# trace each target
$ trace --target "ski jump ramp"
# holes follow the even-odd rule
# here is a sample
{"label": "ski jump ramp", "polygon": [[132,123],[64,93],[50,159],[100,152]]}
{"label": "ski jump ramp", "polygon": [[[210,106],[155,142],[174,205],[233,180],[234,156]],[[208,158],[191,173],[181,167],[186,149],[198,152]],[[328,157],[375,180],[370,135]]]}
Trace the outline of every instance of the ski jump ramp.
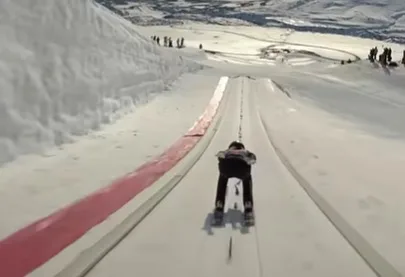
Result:
{"label": "ski jump ramp", "polygon": [[[293,173],[271,141],[271,136],[267,131],[265,118],[266,102],[270,101],[268,79],[254,79],[247,77],[229,78],[217,115],[205,135],[191,152],[153,186],[153,192],[124,219],[96,243],[84,251],[56,276],[89,276],[94,277],[127,276],[146,276],[151,277],[172,276],[185,277],[222,276],[242,277],[251,276],[303,277],[380,276],[401,276],[381,257],[342,219],[310,192]],[[253,167],[253,189],[256,219],[255,227],[243,227],[241,194],[235,195],[236,179],[230,179],[224,227],[211,227],[211,221],[218,173],[215,153],[227,147],[230,141],[240,138],[248,149],[257,154],[258,161]]]}

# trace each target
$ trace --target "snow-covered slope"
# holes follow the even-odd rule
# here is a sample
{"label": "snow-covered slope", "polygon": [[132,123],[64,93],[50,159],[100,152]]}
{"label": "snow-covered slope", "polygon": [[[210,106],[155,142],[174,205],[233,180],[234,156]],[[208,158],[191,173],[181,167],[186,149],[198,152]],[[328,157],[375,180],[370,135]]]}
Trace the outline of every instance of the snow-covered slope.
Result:
{"label": "snow-covered slope", "polygon": [[12,1],[0,1],[0,42],[0,164],[11,160],[21,154],[35,152],[53,145],[58,145],[71,141],[73,136],[85,134],[92,129],[98,129],[102,124],[114,121],[118,115],[140,102],[146,102],[152,92],[160,92],[183,72],[197,69],[197,65],[188,62],[172,51],[156,47],[150,39],[139,34],[133,25],[104,7],[90,0],[66,0],[62,1],[44,0],[14,0]]}
{"label": "snow-covered slope", "polygon": [[[295,32],[291,29],[260,26],[224,26],[205,24],[184,24],[180,26],[132,26],[88,1],[80,15],[95,22],[91,28],[79,21],[73,21],[75,31],[64,31],[74,39],[58,33],[58,27],[43,23],[17,37],[22,40],[37,31],[39,37],[55,32],[60,37],[59,46],[76,41],[75,48],[66,53],[94,53],[91,48],[99,51],[92,69],[103,68],[90,76],[84,64],[85,57],[74,62],[83,66],[81,74],[66,79],[58,103],[69,100],[77,92],[71,88],[82,84],[82,101],[95,96],[98,104],[90,107],[92,119],[111,114],[103,109],[107,100],[123,107],[135,100],[151,88],[159,92],[166,82],[157,82],[158,78],[170,80],[189,67],[177,58],[157,56],[165,51],[176,51],[212,68],[193,74],[184,74],[176,89],[154,99],[134,113],[78,142],[47,152],[45,157],[23,158],[1,167],[0,190],[0,237],[5,237],[25,225],[69,204],[127,174],[162,151],[188,128],[203,110],[220,76],[229,76],[224,108],[216,135],[204,154],[166,199],[135,230],[136,236],[129,235],[121,245],[95,269],[94,276],[120,276],[137,271],[151,277],[156,267],[145,266],[151,262],[161,261],[157,276],[173,271],[179,276],[189,276],[191,272],[202,272],[223,277],[231,271],[223,259],[230,233],[239,248],[249,249],[233,255],[234,277],[256,272],[261,260],[269,261],[271,266],[261,269],[265,276],[328,276],[332,267],[336,276],[371,276],[360,258],[347,254],[350,247],[302,190],[302,182],[281,163],[269,141],[267,132],[271,133],[278,146],[294,167],[311,185],[335,214],[342,216],[339,231],[343,232],[354,247],[366,249],[365,260],[387,269],[385,258],[404,275],[405,269],[401,254],[405,246],[403,238],[405,226],[401,212],[405,207],[401,197],[405,192],[403,185],[405,160],[405,128],[401,121],[405,116],[404,67],[386,67],[360,59],[366,57],[371,46],[392,46],[394,61],[402,57],[403,46],[392,43],[336,35]],[[256,212],[261,221],[253,232],[238,235],[235,222],[230,221],[213,236],[207,225],[214,195],[213,187],[199,184],[202,178],[207,177],[206,184],[215,184],[216,169],[212,154],[241,134],[244,143],[262,156],[254,171]],[[157,1],[127,5],[124,0],[114,8],[138,24],[158,24],[193,18],[231,25],[237,23],[237,11],[249,8],[248,2],[224,1],[198,3]],[[122,210],[89,232],[79,241],[36,272],[34,276],[54,276],[59,269],[89,247],[135,209],[129,204]],[[186,49],[157,49],[147,41],[150,35],[186,38]],[[55,134],[55,126],[76,126],[54,112],[51,123],[45,126]],[[157,242],[174,255],[157,255],[149,242]],[[76,113],[69,112],[82,121],[88,113],[78,103]],[[20,105],[19,113],[10,114],[30,119],[34,113],[24,114],[24,106]],[[177,259],[184,261],[184,275],[175,267]],[[162,229],[177,235],[168,240],[160,234]],[[182,7],[191,12],[169,14],[163,10],[181,11]],[[201,42],[207,52],[195,55]],[[252,22],[260,9],[252,5]],[[83,76],[96,80],[95,84],[83,81]],[[195,255],[187,254],[198,247],[202,250]],[[29,67],[19,75],[31,76]],[[222,16],[220,5],[230,8]],[[2,99],[9,102],[18,103],[6,95]],[[213,256],[212,247],[218,247],[217,256]],[[43,101],[32,106],[39,110]],[[15,13],[14,21],[24,17]],[[114,38],[105,41],[106,33]],[[47,45],[46,52],[51,53],[52,47]],[[169,68],[172,59],[178,63]],[[75,133],[75,128],[63,135]],[[186,205],[197,209],[182,209]],[[274,247],[274,239],[281,242]],[[49,69],[46,74],[57,74]],[[141,205],[138,198],[132,202]],[[341,64],[349,59],[354,62]]]}
{"label": "snow-covered slope", "polygon": [[195,20],[226,25],[231,24],[254,24],[264,26],[272,26],[292,28],[298,31],[310,31],[348,35],[405,43],[405,1],[401,0],[272,0],[216,0],[198,1],[192,0],[160,1],[142,0],[138,1],[126,0],[97,0],[105,5],[119,12],[134,22],[145,24],[145,9],[156,11],[148,13],[148,24],[152,23],[156,24],[166,20],[166,22],[175,23],[182,20]]}

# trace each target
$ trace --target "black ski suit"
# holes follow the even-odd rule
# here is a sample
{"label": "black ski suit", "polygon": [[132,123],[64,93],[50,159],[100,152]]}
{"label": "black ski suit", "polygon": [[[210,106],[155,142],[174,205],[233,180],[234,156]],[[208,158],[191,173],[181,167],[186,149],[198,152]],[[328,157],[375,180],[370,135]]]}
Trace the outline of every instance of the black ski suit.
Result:
{"label": "black ski suit", "polygon": [[237,150],[235,149],[227,149],[227,150],[218,152],[217,156],[219,163],[219,177],[217,186],[216,199],[215,201],[217,210],[223,211],[224,207],[227,187],[228,179],[231,178],[237,178],[242,180],[243,188],[243,202],[246,209],[246,204],[250,203],[253,209],[252,181],[251,170],[251,165],[256,162],[256,155],[248,150],[242,149]]}

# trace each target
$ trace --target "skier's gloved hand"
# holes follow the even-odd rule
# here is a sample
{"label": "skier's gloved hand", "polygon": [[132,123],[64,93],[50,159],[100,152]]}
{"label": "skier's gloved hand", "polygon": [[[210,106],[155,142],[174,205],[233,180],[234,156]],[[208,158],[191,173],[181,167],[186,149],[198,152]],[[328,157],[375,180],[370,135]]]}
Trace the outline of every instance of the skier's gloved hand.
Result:
{"label": "skier's gloved hand", "polygon": [[257,159],[255,154],[249,151],[248,150],[248,155],[249,159],[248,164],[251,165],[255,164]]}
{"label": "skier's gloved hand", "polygon": [[225,157],[225,151],[220,151],[216,154],[216,158],[217,157],[220,159],[224,159]]}
{"label": "skier's gloved hand", "polygon": [[248,163],[250,165],[252,165],[256,163],[256,160],[249,160]]}

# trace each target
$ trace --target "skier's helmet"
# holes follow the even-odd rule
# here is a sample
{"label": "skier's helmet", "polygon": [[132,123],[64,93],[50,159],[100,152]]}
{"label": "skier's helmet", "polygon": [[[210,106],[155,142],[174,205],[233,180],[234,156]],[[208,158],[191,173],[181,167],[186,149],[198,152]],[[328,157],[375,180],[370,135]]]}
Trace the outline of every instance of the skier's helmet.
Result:
{"label": "skier's helmet", "polygon": [[245,147],[243,143],[238,141],[233,141],[233,143],[232,141],[228,147],[228,149],[230,148],[234,148],[239,150],[244,149],[245,149]]}

